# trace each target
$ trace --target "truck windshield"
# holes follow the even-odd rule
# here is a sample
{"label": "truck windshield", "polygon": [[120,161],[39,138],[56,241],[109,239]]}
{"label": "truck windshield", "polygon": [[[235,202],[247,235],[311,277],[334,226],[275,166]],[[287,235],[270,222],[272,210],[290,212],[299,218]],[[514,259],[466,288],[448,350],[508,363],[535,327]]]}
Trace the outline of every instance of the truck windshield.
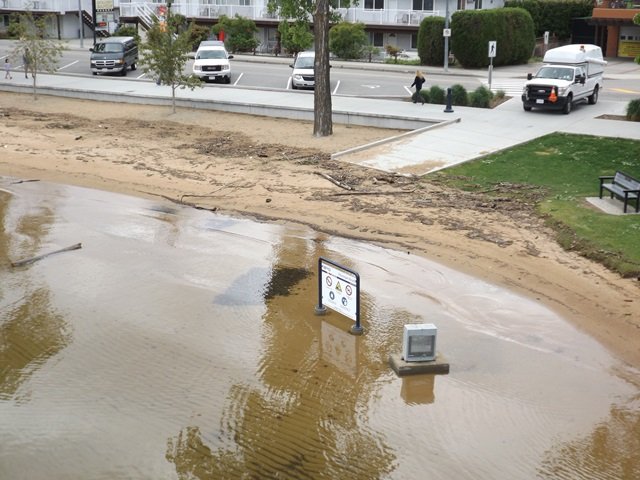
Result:
{"label": "truck windshield", "polygon": [[553,79],[566,80],[570,81],[573,80],[573,69],[569,68],[565,68],[557,67],[546,66],[541,68],[536,75],[536,78],[542,78]]}
{"label": "truck windshield", "polygon": [[225,59],[226,55],[224,50],[204,50],[197,53],[196,59]]}

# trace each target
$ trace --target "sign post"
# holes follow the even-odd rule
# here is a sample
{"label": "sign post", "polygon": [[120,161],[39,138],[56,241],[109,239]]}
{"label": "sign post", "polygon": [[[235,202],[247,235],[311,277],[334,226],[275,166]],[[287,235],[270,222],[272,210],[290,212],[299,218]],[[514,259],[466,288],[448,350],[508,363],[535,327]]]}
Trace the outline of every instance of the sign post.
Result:
{"label": "sign post", "polygon": [[489,89],[491,89],[492,81],[493,59],[496,55],[497,41],[489,41],[488,44],[488,56],[490,60],[490,62],[488,74],[488,79]]}
{"label": "sign post", "polygon": [[325,313],[327,307],[350,318],[355,321],[355,325],[351,326],[350,333],[360,336],[363,332],[363,328],[360,323],[360,279],[358,273],[333,261],[320,257],[318,261],[318,304],[315,309],[316,314],[321,315]]}

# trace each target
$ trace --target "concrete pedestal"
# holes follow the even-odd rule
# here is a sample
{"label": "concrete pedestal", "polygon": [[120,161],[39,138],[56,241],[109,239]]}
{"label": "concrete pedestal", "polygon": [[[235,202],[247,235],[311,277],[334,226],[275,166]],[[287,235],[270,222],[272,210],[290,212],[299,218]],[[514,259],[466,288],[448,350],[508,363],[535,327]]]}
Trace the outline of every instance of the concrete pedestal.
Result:
{"label": "concrete pedestal", "polygon": [[443,357],[439,354],[436,355],[436,359],[432,361],[412,362],[407,362],[403,360],[401,354],[397,353],[398,354],[391,354],[389,358],[389,363],[391,367],[396,373],[399,376],[418,374],[448,374],[450,367]]}

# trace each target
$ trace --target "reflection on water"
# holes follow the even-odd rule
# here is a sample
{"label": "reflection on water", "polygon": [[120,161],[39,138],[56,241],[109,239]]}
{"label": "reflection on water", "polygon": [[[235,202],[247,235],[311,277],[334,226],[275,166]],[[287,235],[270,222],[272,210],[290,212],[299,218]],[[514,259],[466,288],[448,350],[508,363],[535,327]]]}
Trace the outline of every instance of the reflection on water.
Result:
{"label": "reflection on water", "polygon": [[[0,436],[0,479],[230,479],[241,478],[472,479],[483,478],[638,479],[640,422],[637,372],[624,371],[626,381],[612,373],[623,368],[595,343],[540,304],[421,258],[311,231],[303,227],[264,224],[95,191],[38,183],[4,184],[11,194],[0,193]],[[362,282],[361,312],[365,336],[349,335],[350,321],[334,312],[317,317],[317,259],[322,255],[358,271]],[[405,323],[435,323],[438,327],[438,346],[453,368],[448,376],[396,377],[387,364],[388,355],[401,350],[402,330]],[[9,269],[9,262],[80,242],[83,249],[49,257],[21,269]]]}
{"label": "reflection on water", "polygon": [[[0,284],[0,381],[0,400],[16,395],[20,386],[42,365],[61,350],[67,344],[68,334],[63,316],[55,312],[51,305],[50,293],[46,285],[40,285],[37,276],[18,267],[11,275],[3,275]],[[13,216],[10,208],[12,196],[6,192],[0,190],[0,218],[4,220],[0,225],[0,268],[9,268],[11,262],[8,256],[10,252],[19,251],[25,257],[33,256],[47,240],[46,234],[54,220],[52,211],[49,207],[40,205],[27,205],[20,215]]]}
{"label": "reflection on water", "polygon": [[539,477],[553,479],[591,479],[632,480],[640,478],[640,398],[633,405],[634,409],[612,406],[608,419],[598,425],[587,435],[583,438],[576,439],[558,446],[549,452],[539,471]]}
{"label": "reflection on water", "polygon": [[66,344],[68,335],[65,331],[65,323],[63,317],[51,312],[49,297],[46,290],[40,289],[23,296],[18,303],[3,311],[0,326],[0,399],[7,398],[15,394],[22,383],[30,376],[32,372],[61,350]]}

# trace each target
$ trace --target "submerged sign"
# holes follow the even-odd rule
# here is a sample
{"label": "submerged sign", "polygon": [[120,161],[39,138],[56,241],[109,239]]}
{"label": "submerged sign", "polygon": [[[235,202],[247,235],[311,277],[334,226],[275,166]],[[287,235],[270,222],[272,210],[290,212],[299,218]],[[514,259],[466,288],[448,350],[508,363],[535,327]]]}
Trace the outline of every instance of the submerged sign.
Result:
{"label": "submerged sign", "polygon": [[316,309],[319,313],[324,312],[325,306],[354,320],[357,324],[351,329],[352,333],[362,333],[359,316],[359,275],[352,270],[324,258],[319,257],[319,303]]}

